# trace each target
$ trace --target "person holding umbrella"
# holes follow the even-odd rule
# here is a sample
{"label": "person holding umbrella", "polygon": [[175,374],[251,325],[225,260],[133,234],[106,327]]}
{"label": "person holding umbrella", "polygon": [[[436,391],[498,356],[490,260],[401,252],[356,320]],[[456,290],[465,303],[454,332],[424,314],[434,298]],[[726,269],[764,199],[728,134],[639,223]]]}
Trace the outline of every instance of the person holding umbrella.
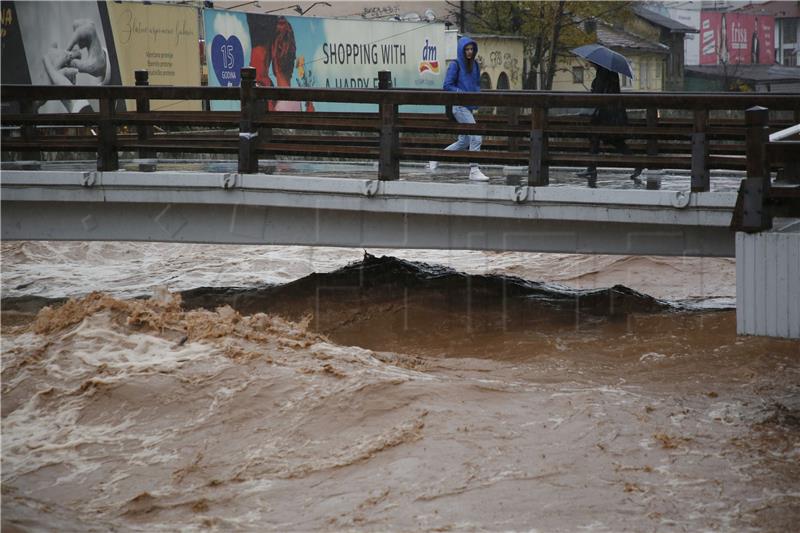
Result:
{"label": "person holding umbrella", "polygon": [[[575,54],[589,61],[596,68],[596,75],[591,87],[591,92],[601,94],[617,94],[621,93],[619,73],[632,78],[632,71],[625,57],[603,46],[594,44],[583,46],[572,50]],[[589,122],[593,125],[608,126],[624,126],[628,123],[626,109],[619,102],[596,107]],[[624,137],[612,134],[604,135],[592,134],[590,138],[591,142],[590,154],[599,154],[601,141],[614,146],[621,153],[628,156],[631,152]],[[578,173],[578,177],[587,178],[589,188],[596,188],[597,176],[596,163],[590,165],[586,170]],[[638,186],[642,183],[638,176],[644,171],[641,167],[636,167],[630,177]]]}

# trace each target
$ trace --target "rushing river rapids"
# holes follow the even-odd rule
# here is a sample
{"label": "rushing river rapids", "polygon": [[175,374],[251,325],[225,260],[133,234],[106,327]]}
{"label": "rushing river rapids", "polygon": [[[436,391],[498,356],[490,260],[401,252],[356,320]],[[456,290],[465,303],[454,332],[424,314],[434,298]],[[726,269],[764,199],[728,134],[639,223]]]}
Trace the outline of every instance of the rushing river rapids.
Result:
{"label": "rushing river rapids", "polygon": [[426,251],[373,251],[279,247],[228,247],[115,243],[3,243],[2,416],[2,530],[56,530],[526,530],[556,531],[687,530],[788,531],[800,520],[800,343],[793,341],[736,336],[732,260]]}

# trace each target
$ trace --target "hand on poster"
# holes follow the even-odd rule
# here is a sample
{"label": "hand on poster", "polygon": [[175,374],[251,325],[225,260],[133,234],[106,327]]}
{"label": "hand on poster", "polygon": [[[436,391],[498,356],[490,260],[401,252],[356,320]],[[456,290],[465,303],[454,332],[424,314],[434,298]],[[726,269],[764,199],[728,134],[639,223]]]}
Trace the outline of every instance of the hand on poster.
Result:
{"label": "hand on poster", "polygon": [[[78,71],[75,67],[68,66],[71,58],[70,53],[59,48],[57,43],[53,43],[44,56],[43,61],[45,70],[53,85],[74,85]],[[86,108],[90,103],[86,100],[75,101],[67,100],[61,100],[62,103],[69,112],[75,112]]]}
{"label": "hand on poster", "polygon": [[105,85],[110,73],[110,66],[108,62],[107,54],[103,47],[94,22],[87,19],[78,19],[73,22],[73,34],[67,48],[71,60],[70,65],[79,71],[102,79]]}
{"label": "hand on poster", "polygon": [[[57,85],[77,85],[77,77],[80,72],[96,78],[95,84],[107,84],[110,78],[111,69],[107,53],[99,36],[94,22],[88,19],[77,19],[72,23],[73,33],[65,49],[61,49],[56,42],[45,53],[43,59],[45,70],[52,84]],[[91,107],[87,99],[61,101],[69,112],[90,111]]]}
{"label": "hand on poster", "polygon": [[69,65],[71,60],[70,53],[60,49],[57,43],[53,43],[51,47],[45,54],[43,60],[46,71],[53,85],[71,85],[75,83],[78,69]]}

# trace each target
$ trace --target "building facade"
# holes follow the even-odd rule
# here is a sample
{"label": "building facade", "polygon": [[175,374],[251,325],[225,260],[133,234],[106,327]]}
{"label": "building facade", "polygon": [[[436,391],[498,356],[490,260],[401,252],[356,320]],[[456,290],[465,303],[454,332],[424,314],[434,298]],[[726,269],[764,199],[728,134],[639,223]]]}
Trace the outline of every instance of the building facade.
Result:
{"label": "building facade", "polygon": [[769,1],[758,4],[751,4],[741,8],[737,11],[757,16],[761,15],[774,17],[775,23],[775,33],[774,37],[775,55],[774,62],[783,66],[796,67],[800,66],[800,1]]}
{"label": "building facade", "polygon": [[664,80],[663,85],[665,91],[682,91],[684,86],[684,67],[686,63],[684,42],[687,34],[697,34],[698,30],[670,18],[651,11],[641,4],[637,4],[633,8],[636,18],[631,21],[629,29],[636,34],[660,43],[667,47],[669,51],[665,61]]}
{"label": "building facade", "polygon": [[[665,78],[667,62],[670,52],[669,47],[660,43],[623,30],[600,23],[596,27],[597,42],[625,56],[630,62],[634,76],[633,80],[621,75],[622,91],[646,91],[659,92],[665,90]],[[573,56],[567,56],[560,59],[553,83],[553,90],[562,91],[585,92],[590,88],[595,74],[594,69],[586,60]]]}
{"label": "building facade", "polygon": [[478,45],[478,51],[477,60],[482,71],[481,84],[482,89],[513,90],[521,90],[523,85],[524,39],[517,37],[497,35],[487,35],[476,34],[470,35]]}

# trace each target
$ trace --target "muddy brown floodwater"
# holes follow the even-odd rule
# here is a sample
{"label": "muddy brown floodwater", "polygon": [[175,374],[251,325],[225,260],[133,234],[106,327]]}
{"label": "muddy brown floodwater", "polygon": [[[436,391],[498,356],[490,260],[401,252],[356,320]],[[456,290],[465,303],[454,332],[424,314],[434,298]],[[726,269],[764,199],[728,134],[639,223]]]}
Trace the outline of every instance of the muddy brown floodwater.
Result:
{"label": "muddy brown floodwater", "polygon": [[[133,253],[140,263],[117,268],[125,284],[99,273],[95,285],[107,292],[76,296],[63,286],[57,291],[15,288],[43,278],[36,246],[5,247],[2,351],[2,531],[314,530],[663,531],[791,531],[800,519],[800,342],[735,335],[735,310],[702,305],[730,295],[730,286],[686,288],[679,298],[635,283],[613,286],[617,281],[689,279],[679,260],[649,258],[641,275],[624,266],[630,258],[586,260],[541,254],[481,255],[487,268],[445,268],[428,256],[429,264],[369,256],[349,266],[287,276],[286,282],[244,285],[180,282],[181,290],[155,289],[151,298],[135,299],[128,295],[135,270],[146,271],[147,254]],[[97,254],[53,243],[64,255],[46,268],[60,264],[68,280],[74,265],[96,262]],[[731,275],[722,261],[705,274],[717,281]],[[533,274],[549,270],[560,261],[559,276],[584,283]],[[184,272],[190,260],[185,249],[174,256]],[[117,264],[125,264],[120,245],[110,245]],[[26,289],[51,300],[22,297]],[[89,248],[108,259],[110,248]]]}

